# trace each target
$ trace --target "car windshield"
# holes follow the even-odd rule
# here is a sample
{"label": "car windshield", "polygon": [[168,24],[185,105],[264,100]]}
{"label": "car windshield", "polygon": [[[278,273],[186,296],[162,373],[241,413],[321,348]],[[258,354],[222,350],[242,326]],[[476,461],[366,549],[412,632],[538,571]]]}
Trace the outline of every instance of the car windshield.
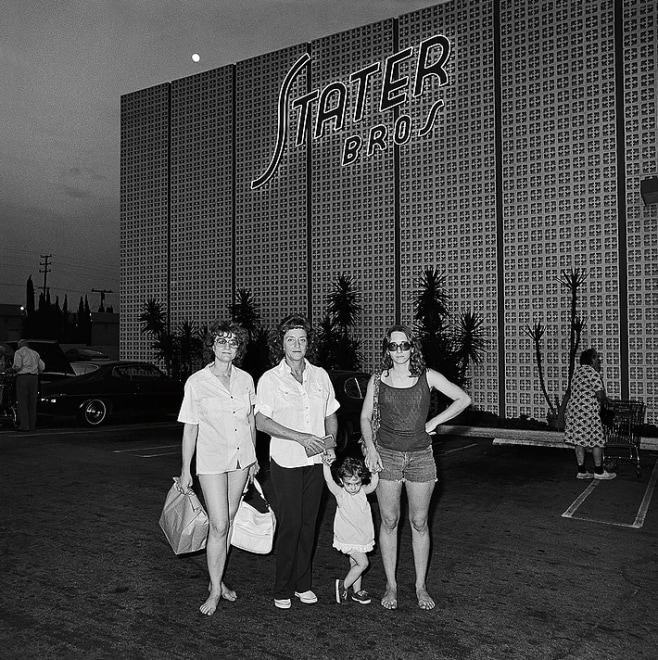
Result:
{"label": "car windshield", "polygon": [[354,376],[347,379],[346,380],[343,387],[345,394],[350,398],[362,400],[365,396],[369,379],[367,376]]}

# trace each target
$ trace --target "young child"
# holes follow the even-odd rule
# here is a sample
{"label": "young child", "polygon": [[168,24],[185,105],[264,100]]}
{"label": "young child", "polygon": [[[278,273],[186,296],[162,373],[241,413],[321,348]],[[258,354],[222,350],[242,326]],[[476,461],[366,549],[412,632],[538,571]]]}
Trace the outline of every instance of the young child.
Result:
{"label": "young child", "polygon": [[335,580],[335,594],[337,603],[346,603],[349,594],[348,589],[352,587],[351,599],[361,604],[369,604],[371,600],[367,592],[362,589],[361,577],[369,565],[366,553],[373,549],[375,540],[373,520],[370,505],[366,496],[376,489],[379,478],[378,473],[373,473],[369,485],[363,486],[363,479],[367,471],[362,461],[356,458],[346,457],[336,471],[340,486],[334,481],[329,464],[323,463],[324,477],[330,491],[336,498],[337,506],[334,522],[334,536],[333,547],[349,556],[350,562],[350,569],[343,580],[339,579]]}

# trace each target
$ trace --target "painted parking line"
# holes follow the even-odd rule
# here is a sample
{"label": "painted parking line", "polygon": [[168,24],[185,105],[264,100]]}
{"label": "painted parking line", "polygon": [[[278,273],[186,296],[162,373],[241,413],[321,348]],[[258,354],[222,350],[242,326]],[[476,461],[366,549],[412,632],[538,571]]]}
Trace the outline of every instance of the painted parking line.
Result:
{"label": "painted parking line", "polygon": [[620,527],[638,529],[643,526],[646,516],[658,479],[658,460],[654,466],[651,477],[648,483],[634,521],[632,524],[613,522],[611,521],[579,516],[574,515],[580,507],[599,484],[595,479],[561,516],[563,517]]}
{"label": "painted parking line", "polygon": [[153,447],[125,449],[117,450],[113,450],[113,453],[132,453],[136,451],[150,451],[164,449],[169,449],[176,448],[180,449],[181,444],[178,443],[173,445],[161,445]]}
{"label": "painted parking line", "polygon": [[443,451],[437,453],[438,456],[442,456],[453,453],[463,451],[470,448],[478,446],[478,443],[474,443],[466,445],[465,446]]}

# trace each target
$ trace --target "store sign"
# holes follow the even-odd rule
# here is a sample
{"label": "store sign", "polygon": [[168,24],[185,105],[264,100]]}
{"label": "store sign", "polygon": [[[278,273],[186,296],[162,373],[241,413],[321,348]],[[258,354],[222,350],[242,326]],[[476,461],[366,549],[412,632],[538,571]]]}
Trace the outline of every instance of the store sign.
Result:
{"label": "store sign", "polygon": [[[328,131],[335,132],[344,130],[349,96],[354,95],[354,111],[350,121],[355,124],[364,120],[366,101],[373,94],[379,94],[378,114],[391,110],[423,95],[425,79],[436,76],[441,87],[449,83],[445,66],[451,54],[451,42],[443,35],[436,35],[421,42],[417,57],[413,63],[413,82],[410,90],[411,76],[400,75],[399,66],[414,57],[414,49],[409,47],[392,54],[383,62],[377,62],[352,73],[349,78],[349,86],[340,80],[295,99],[290,98],[291,88],[298,77],[311,61],[310,55],[303,54],[286,75],[279,92],[277,133],[275,147],[269,166],[261,176],[251,182],[251,188],[256,189],[266,184],[276,174],[292,128],[295,132],[295,146],[302,146],[312,133],[312,140],[321,139]],[[415,127],[410,115],[400,114],[391,126],[381,122],[370,127],[367,140],[358,135],[349,135],[344,140],[341,161],[342,166],[351,165],[363,157],[369,158],[378,150],[384,151],[390,142],[400,145],[407,143],[412,137],[422,137],[432,132],[438,112],[444,107],[443,99],[437,99],[431,106],[423,121]],[[290,108],[298,111],[297,127],[290,125]]]}

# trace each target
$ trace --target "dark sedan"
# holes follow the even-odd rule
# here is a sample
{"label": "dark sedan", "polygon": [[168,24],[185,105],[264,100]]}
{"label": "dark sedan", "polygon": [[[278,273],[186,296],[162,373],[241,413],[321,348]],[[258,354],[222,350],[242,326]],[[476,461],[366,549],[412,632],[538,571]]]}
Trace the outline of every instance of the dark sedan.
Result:
{"label": "dark sedan", "polygon": [[168,377],[154,365],[144,362],[120,361],[107,361],[99,364],[99,368],[90,373],[44,384],[40,387],[38,406],[38,413],[46,415],[76,415],[85,425],[96,426],[105,423],[114,413],[131,414],[176,413],[182,400],[183,387],[179,382]]}
{"label": "dark sedan", "polygon": [[327,371],[333,384],[337,400],[341,405],[337,412],[338,424],[337,450],[341,452],[353,447],[361,437],[360,430],[360,415],[370,375],[364,372],[333,370]]}

